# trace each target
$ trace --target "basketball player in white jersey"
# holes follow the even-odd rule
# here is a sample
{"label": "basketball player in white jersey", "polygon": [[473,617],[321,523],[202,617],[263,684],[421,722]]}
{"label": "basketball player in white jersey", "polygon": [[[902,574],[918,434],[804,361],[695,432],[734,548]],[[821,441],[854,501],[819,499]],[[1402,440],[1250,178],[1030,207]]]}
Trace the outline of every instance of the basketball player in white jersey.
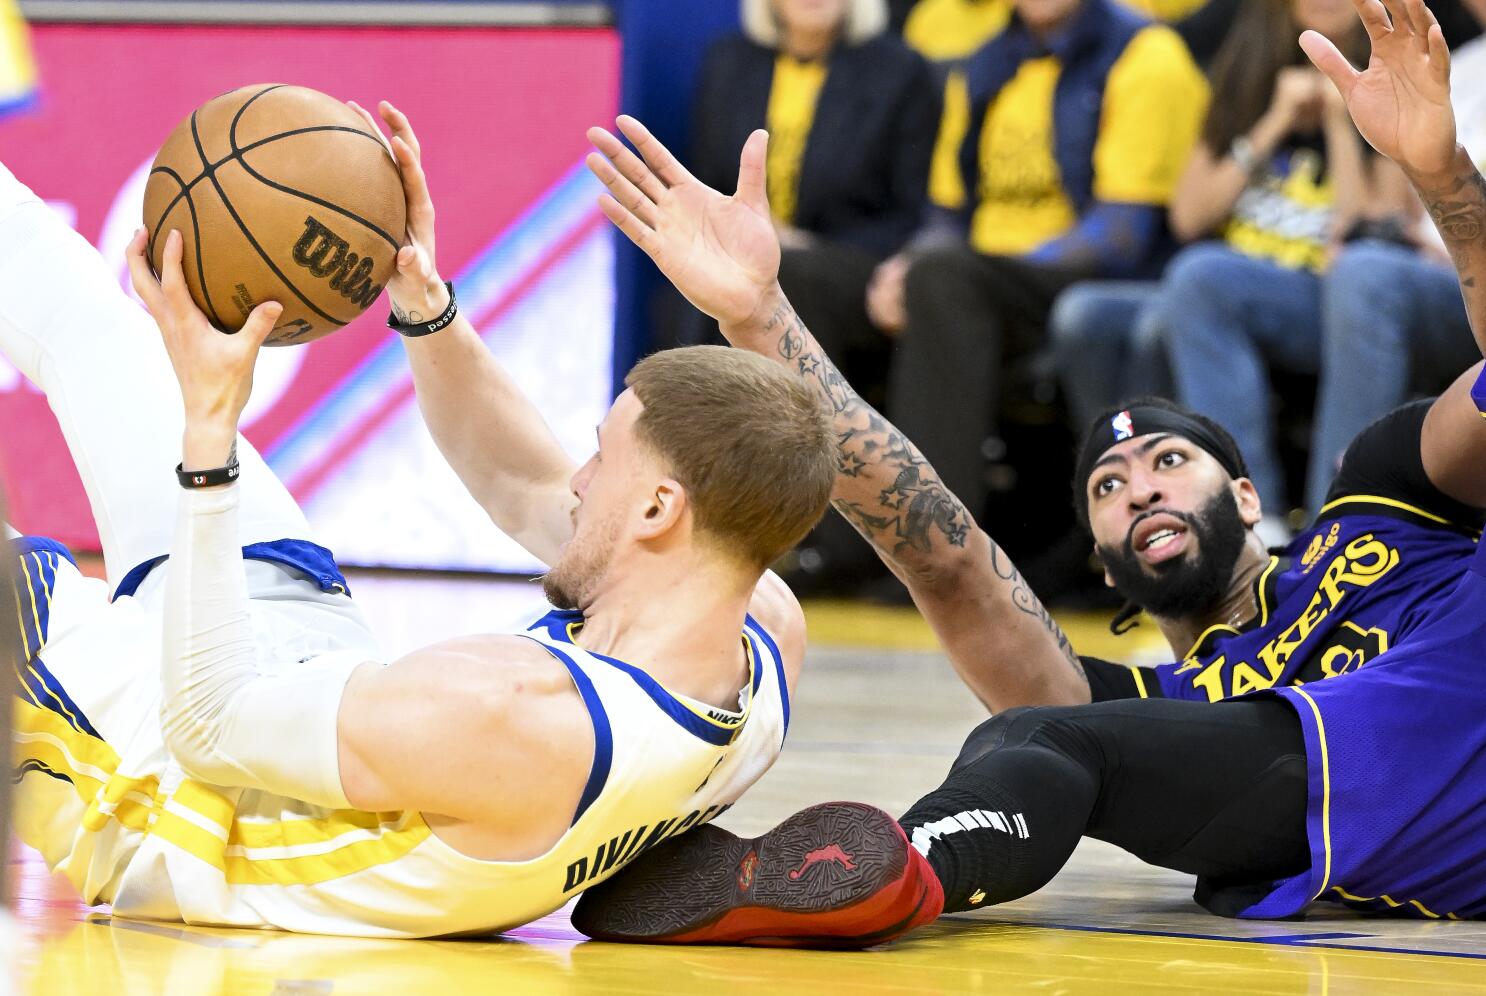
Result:
{"label": "basketball player in white jersey", "polygon": [[550,912],[660,841],[716,817],[768,768],[780,749],[805,641],[799,604],[764,566],[798,540],[823,514],[835,471],[834,445],[824,413],[798,380],[759,357],[718,347],[671,351],[641,362],[598,430],[598,453],[576,468],[452,302],[435,269],[433,215],[415,136],[400,112],[382,105],[408,196],[409,239],[388,289],[407,344],[420,404],[434,437],[475,499],[550,570],[544,586],[556,609],[519,635],[459,637],[386,664],[339,571],[282,485],[237,431],[258,351],[280,308],[261,303],[237,335],[218,334],[191,301],[181,273],[182,238],[169,234],[161,280],[148,269],[142,232],[128,249],[132,279],[155,322],[127,298],[93,249],[0,167],[0,351],[47,394],[84,482],[103,544],[109,584],[83,578],[59,543],[17,538],[24,573],[19,600],[26,647],[17,715],[18,833],[93,904],[111,903],[115,915],[370,936],[421,936],[504,930]]}

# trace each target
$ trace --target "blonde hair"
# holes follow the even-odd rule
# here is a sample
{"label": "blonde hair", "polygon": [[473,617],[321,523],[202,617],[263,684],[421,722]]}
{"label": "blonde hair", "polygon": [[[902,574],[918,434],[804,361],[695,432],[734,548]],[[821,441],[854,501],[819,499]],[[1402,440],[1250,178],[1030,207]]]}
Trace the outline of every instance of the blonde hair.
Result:
{"label": "blonde hair", "polygon": [[624,379],[644,406],[636,422],[637,437],[666,463],[671,474],[686,490],[697,530],[707,534],[724,549],[754,566],[766,567],[800,541],[826,512],[838,467],[835,437],[826,407],[798,375],[751,352],[720,346],[692,346],[661,351],[641,360]]}
{"label": "blonde hair", "polygon": [[[847,0],[847,7],[841,36],[847,45],[860,44],[886,31],[889,19],[887,0]],[[771,0],[740,0],[740,15],[744,34],[759,45],[772,49],[778,48],[781,42],[781,35]]]}

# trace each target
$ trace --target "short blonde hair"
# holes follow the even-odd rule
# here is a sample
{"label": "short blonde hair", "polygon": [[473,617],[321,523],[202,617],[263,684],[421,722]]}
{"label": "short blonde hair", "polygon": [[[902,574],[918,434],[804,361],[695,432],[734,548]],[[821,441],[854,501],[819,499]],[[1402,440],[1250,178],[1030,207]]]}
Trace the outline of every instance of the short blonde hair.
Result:
{"label": "short blonde hair", "polygon": [[[889,19],[887,0],[848,0],[842,35],[848,45],[857,45],[886,31]],[[758,44],[771,49],[778,48],[781,38],[778,24],[772,8],[772,0],[740,0],[740,15],[744,34]]]}
{"label": "short blonde hair", "polygon": [[788,369],[750,352],[719,346],[691,346],[657,352],[639,362],[624,379],[643,407],[635,425],[638,438],[667,464],[671,474],[686,490],[697,528],[741,560],[763,569],[798,543],[826,512],[838,465],[836,443],[829,412],[803,379]]}

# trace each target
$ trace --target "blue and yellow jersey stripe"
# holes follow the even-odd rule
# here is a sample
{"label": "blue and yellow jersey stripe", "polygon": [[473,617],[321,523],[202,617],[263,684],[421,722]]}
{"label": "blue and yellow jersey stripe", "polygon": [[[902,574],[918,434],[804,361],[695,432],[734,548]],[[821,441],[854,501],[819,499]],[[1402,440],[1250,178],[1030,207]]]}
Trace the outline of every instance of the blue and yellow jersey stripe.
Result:
{"label": "blue and yellow jersey stripe", "polygon": [[13,762],[14,778],[41,776],[70,784],[84,807],[79,822],[84,831],[97,834],[115,823],[130,831],[160,838],[223,872],[229,885],[302,885],[326,882],[399,859],[431,835],[421,815],[415,812],[368,813],[352,810],[334,811],[320,818],[252,821],[238,818],[235,792],[185,780],[171,793],[162,793],[158,775],[127,773],[116,750],[107,742],[42,658],[51,637],[52,603],[62,560],[76,564],[67,548],[49,539],[23,538],[11,542],[20,567],[14,606],[21,624],[25,653],[16,663]]}

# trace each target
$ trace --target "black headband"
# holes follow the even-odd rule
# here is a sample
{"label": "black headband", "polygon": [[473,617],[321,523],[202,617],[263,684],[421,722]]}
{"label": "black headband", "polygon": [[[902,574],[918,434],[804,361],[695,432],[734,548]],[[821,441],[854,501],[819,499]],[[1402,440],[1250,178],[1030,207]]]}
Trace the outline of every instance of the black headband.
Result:
{"label": "black headband", "polygon": [[1167,433],[1185,438],[1214,457],[1232,478],[1248,477],[1245,461],[1234,443],[1221,437],[1197,419],[1183,412],[1149,405],[1137,405],[1115,414],[1106,426],[1099,426],[1087,436],[1078,461],[1078,485],[1082,496],[1087,494],[1088,481],[1096,463],[1111,447],[1127,439],[1159,433]]}

